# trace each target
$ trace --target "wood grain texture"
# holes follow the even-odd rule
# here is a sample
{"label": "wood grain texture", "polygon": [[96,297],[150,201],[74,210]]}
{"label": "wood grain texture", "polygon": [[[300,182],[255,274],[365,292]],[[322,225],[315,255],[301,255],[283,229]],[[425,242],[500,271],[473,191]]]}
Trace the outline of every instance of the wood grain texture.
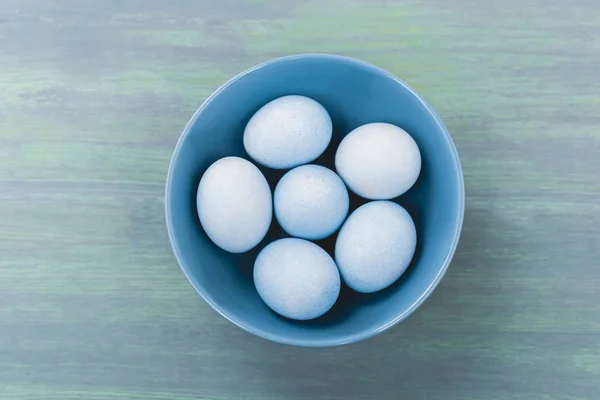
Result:
{"label": "wood grain texture", "polygon": [[[600,16],[596,0],[426,0],[422,1],[160,0],[0,0],[0,399],[225,399],[596,400],[600,391]],[[170,156],[182,128],[198,106],[215,88],[243,69],[276,56],[307,51],[338,53],[360,58],[387,69],[406,80],[428,99],[452,132],[463,163],[467,196],[465,225],[459,249],[450,270],[431,298],[406,322],[371,340],[339,348],[311,350],[280,346],[249,336],[217,315],[196,294],[179,269],[169,248],[163,212],[164,185]]]}

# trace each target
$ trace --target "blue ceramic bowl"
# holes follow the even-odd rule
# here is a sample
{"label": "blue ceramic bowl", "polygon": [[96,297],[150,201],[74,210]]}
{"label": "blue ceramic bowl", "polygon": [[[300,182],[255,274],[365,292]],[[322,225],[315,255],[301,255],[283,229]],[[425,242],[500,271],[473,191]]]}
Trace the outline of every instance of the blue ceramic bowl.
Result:
{"label": "blue ceramic bowl", "polygon": [[[321,54],[308,54],[284,57],[267,62],[242,73],[225,84],[207,99],[188,123],[176,147],[170,166],[166,187],[166,219],[171,243],[177,259],[188,279],[201,296],[217,311],[236,325],[260,337],[285,344],[314,347],[340,345],[365,339],[385,330],[406,318],[429,296],[440,281],[449,264],[457,246],[462,225],[464,209],[464,187],[459,157],[447,129],[428,104],[409,86],[388,72],[367,63],[345,57]],[[271,241],[286,235],[274,221],[266,237],[256,249],[244,254],[230,254],[215,246],[203,231],[199,222],[195,202],[195,194],[200,177],[210,164],[222,157],[234,155],[249,158],[244,150],[242,137],[246,123],[259,108],[271,100],[289,94],[305,95],[320,102],[330,113],[334,128],[333,139],[325,153],[316,162],[333,169],[335,151],[343,136],[358,126],[373,122],[388,122],[402,127],[414,137],[422,153],[422,172],[415,186],[408,192],[395,200],[409,211],[415,222],[418,234],[417,250],[411,266],[397,282],[383,291],[371,294],[359,294],[344,286],[336,304],[327,314],[315,320],[301,322],[285,319],[272,312],[259,298],[252,281],[252,267],[258,251]],[[279,178],[286,172],[261,168],[273,190]],[[335,236],[317,243],[332,253]],[[351,211],[366,202],[354,195],[351,199]]]}

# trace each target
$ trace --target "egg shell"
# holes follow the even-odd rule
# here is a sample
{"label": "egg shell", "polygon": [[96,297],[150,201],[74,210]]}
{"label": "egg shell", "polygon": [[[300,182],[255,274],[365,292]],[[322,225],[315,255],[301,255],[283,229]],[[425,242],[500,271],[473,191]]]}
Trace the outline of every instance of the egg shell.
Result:
{"label": "egg shell", "polygon": [[349,207],[349,194],[342,180],[336,173],[325,167],[317,165],[304,165],[295,168],[285,174],[280,180],[276,187],[274,194],[274,205],[275,215],[282,228],[292,236],[313,240],[322,239],[331,235],[340,227],[347,215]]}
{"label": "egg shell", "polygon": [[252,159],[265,166],[276,169],[283,169],[290,168],[313,161],[325,151],[332,137],[332,121],[324,107],[314,100],[304,96],[290,95],[278,98],[266,104],[255,113],[249,121],[245,129],[243,137],[244,147]]}
{"label": "egg shell", "polygon": [[257,245],[264,237],[272,221],[272,198],[269,186],[265,178],[259,169],[249,161],[238,157],[225,157],[212,164],[203,175],[200,181],[197,193],[197,208],[200,221],[203,228],[211,240],[219,247],[229,252],[238,253],[248,251]]}
{"label": "egg shell", "polygon": [[329,254],[317,245],[306,240],[294,238],[285,238],[273,242],[265,247],[259,254],[255,262],[253,274],[256,288],[260,297],[273,311],[287,318],[299,320],[307,320],[316,318],[324,314],[333,306],[339,295],[341,283],[340,275],[335,263]]}
{"label": "egg shell", "polygon": [[408,212],[398,204],[387,201],[374,201],[361,206],[350,215],[342,227],[337,238],[335,248],[335,259],[344,282],[351,288],[359,292],[368,293],[379,291],[387,287],[393,283],[402,275],[409,265],[414,255],[417,237],[414,223]]}
{"label": "egg shell", "polygon": [[370,123],[359,127],[350,132],[341,142],[336,152],[335,161],[336,170],[351,191],[367,199],[376,200],[390,199],[401,195],[410,189],[416,181],[420,173],[421,167],[421,154],[415,141],[406,131],[394,125],[386,123]]}

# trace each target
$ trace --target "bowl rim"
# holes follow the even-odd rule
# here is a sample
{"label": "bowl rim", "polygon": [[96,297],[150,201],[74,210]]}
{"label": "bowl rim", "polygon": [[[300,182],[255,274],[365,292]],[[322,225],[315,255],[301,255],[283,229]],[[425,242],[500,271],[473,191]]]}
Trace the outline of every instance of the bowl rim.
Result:
{"label": "bowl rim", "polygon": [[[218,88],[203,102],[190,119],[183,130],[178,140],[169,164],[165,188],[165,216],[169,240],[176,259],[183,273],[199,295],[218,313],[227,320],[242,329],[254,335],[276,343],[302,347],[332,347],[361,341],[372,337],[391,328],[411,315],[431,294],[438,285],[446,272],[458,246],[464,220],[465,198],[464,178],[458,152],[448,130],[432,107],[413,89],[405,82],[393,74],[384,69],[364,61],[347,56],[325,53],[301,53],[276,58],[260,63],[240,73],[227,81]],[[200,289],[193,281],[188,271],[189,267],[183,265],[180,249],[174,237],[172,222],[169,211],[171,202],[170,189],[173,179],[172,172],[182,146],[192,127],[210,102],[233,83],[258,70],[274,64],[308,58],[340,61],[357,65],[369,71],[389,78],[409,91],[426,109],[444,134],[447,146],[453,157],[458,184],[457,221],[453,242],[437,274],[420,296],[406,309],[386,324],[352,334],[330,339],[294,339],[266,331],[256,326],[251,326],[240,322],[229,316],[221,306],[208,299]]]}

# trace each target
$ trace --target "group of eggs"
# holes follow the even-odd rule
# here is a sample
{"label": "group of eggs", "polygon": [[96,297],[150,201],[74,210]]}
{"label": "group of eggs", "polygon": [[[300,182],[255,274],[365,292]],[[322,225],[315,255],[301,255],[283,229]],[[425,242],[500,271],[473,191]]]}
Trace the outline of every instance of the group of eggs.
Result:
{"label": "group of eggs", "polygon": [[[201,177],[197,194],[197,209],[202,227],[215,244],[228,252],[239,253],[252,249],[264,238],[271,224],[273,212],[281,227],[292,237],[274,241],[263,248],[256,258],[253,273],[255,286],[260,297],[272,310],[285,317],[298,320],[307,320],[319,317],[328,311],[338,298],[342,280],[353,290],[364,293],[376,292],[387,287],[397,280],[407,268],[414,254],[416,243],[416,230],[412,218],[404,208],[388,200],[406,192],[417,180],[421,167],[421,155],[413,138],[401,128],[387,123],[370,123],[354,129],[340,143],[335,156],[336,173],[324,166],[309,164],[324,152],[332,138],[332,120],[323,106],[314,100],[304,96],[290,95],[269,102],[256,112],[246,126],[243,138],[244,147],[251,158],[264,166],[275,169],[290,169],[279,181],[272,196],[269,185],[260,170],[249,161],[238,157],[225,157],[213,163]],[[339,230],[333,257],[311,240],[324,239]],[[370,201],[358,208],[347,217],[349,206],[349,190]]]}

